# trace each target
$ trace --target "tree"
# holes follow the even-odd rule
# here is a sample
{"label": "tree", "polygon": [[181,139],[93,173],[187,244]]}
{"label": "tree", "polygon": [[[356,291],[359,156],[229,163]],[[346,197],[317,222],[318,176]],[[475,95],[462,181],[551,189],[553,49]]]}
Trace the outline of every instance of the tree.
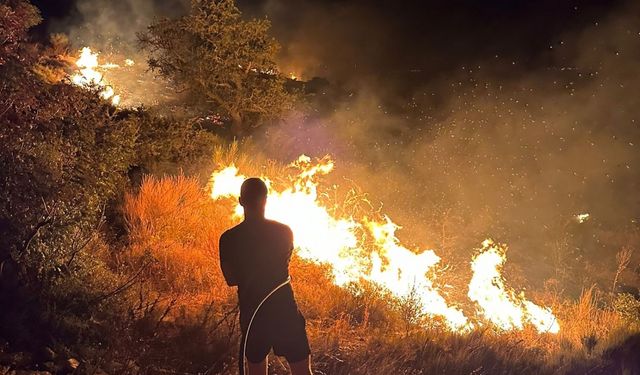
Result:
{"label": "tree", "polygon": [[12,59],[23,59],[27,55],[19,52],[25,47],[28,30],[33,26],[37,25],[41,20],[38,10],[27,1],[21,0],[8,0],[0,5],[0,66]]}
{"label": "tree", "polygon": [[207,108],[211,106],[230,121],[232,133],[239,136],[247,133],[249,129],[267,121],[279,118],[292,106],[294,97],[284,89],[285,79],[279,72],[274,59],[280,47],[275,39],[269,36],[270,21],[263,19],[244,20],[233,0],[193,0],[190,14],[176,19],[162,19],[149,26],[147,31],[139,36],[142,47],[150,52],[149,64],[152,68],[182,87],[197,106]]}

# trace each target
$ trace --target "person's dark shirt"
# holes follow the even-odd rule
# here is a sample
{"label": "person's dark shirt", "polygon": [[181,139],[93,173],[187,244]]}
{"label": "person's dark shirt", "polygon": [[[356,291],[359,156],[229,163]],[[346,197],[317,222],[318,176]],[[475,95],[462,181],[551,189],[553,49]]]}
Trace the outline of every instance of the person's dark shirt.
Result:
{"label": "person's dark shirt", "polygon": [[219,246],[221,267],[226,281],[229,286],[238,286],[238,294],[241,311],[250,311],[272,290],[289,276],[288,267],[293,247],[293,235],[291,229],[282,223],[265,219],[249,219],[228,230],[221,237]]}

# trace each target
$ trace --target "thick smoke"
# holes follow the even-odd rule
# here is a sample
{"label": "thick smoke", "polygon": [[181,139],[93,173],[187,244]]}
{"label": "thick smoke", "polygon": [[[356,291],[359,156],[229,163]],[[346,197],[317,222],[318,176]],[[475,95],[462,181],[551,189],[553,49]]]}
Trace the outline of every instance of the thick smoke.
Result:
{"label": "thick smoke", "polygon": [[[438,61],[448,59],[447,51],[459,52],[455,47],[448,49],[439,44],[424,52],[415,70],[410,63],[389,64],[389,59],[403,57],[388,48],[359,49],[365,41],[362,24],[369,25],[371,45],[390,38],[377,15],[364,14],[350,22],[358,31],[332,24],[347,14],[356,15],[347,8],[334,8],[334,17],[318,17],[326,8],[300,15],[301,27],[289,37],[291,54],[300,48],[309,52],[299,58],[291,57],[292,65],[300,64],[304,74],[326,74],[339,82],[347,82],[347,99],[339,103],[331,115],[290,119],[283,127],[267,129],[260,140],[273,153],[288,159],[299,153],[335,154],[341,178],[354,180],[373,197],[385,203],[384,210],[405,227],[401,237],[467,258],[469,249],[489,235],[512,245],[511,259],[528,266],[532,276],[551,277],[553,264],[566,257],[611,265],[619,248],[634,241],[640,215],[639,185],[640,133],[637,60],[640,56],[639,5],[630,3],[594,17],[592,23],[571,27],[550,38],[544,49],[515,44],[505,53],[473,53],[450,60],[451,66],[443,68]],[[575,218],[578,213],[590,213],[590,219],[581,225]],[[446,71],[448,76],[425,77],[425,72]],[[335,34],[345,34],[343,46]],[[364,66],[357,64],[380,58]],[[404,86],[398,78],[411,81]],[[365,59],[350,54],[364,53]],[[408,69],[401,73],[390,69]],[[322,43],[324,37],[333,43]]]}

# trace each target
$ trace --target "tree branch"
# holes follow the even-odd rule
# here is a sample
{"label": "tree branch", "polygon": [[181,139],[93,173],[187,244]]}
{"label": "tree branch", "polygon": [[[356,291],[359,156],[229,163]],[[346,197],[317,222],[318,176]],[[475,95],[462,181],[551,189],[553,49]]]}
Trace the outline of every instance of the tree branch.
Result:
{"label": "tree branch", "polygon": [[50,224],[53,220],[51,217],[49,217],[43,221],[39,223],[38,223],[25,242],[22,249],[22,253],[26,252],[32,241],[38,234],[41,228],[45,226]]}
{"label": "tree branch", "polygon": [[138,277],[142,272],[151,262],[147,262],[143,264],[133,276],[123,284],[112,291],[102,296],[93,299],[89,301],[89,304],[99,303],[116,295],[124,291],[133,285]]}

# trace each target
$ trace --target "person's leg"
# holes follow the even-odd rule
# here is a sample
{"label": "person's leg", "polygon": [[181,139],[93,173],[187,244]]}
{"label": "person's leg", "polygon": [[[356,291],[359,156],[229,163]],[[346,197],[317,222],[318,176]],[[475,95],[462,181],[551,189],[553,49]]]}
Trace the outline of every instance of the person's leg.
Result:
{"label": "person's leg", "polygon": [[250,361],[247,360],[248,375],[267,375],[268,366],[267,365],[266,356],[265,359],[262,361],[258,363],[254,363]]}
{"label": "person's leg", "polygon": [[310,356],[300,361],[294,362],[289,363],[289,365],[292,375],[312,375],[311,364]]}
{"label": "person's leg", "polygon": [[[250,328],[247,328],[249,334],[246,344],[246,349],[243,354],[246,364],[246,375],[267,375],[268,365],[267,359],[271,348],[271,341],[269,329],[269,322],[265,320],[265,314],[257,314]],[[241,353],[241,359],[243,356]]]}

